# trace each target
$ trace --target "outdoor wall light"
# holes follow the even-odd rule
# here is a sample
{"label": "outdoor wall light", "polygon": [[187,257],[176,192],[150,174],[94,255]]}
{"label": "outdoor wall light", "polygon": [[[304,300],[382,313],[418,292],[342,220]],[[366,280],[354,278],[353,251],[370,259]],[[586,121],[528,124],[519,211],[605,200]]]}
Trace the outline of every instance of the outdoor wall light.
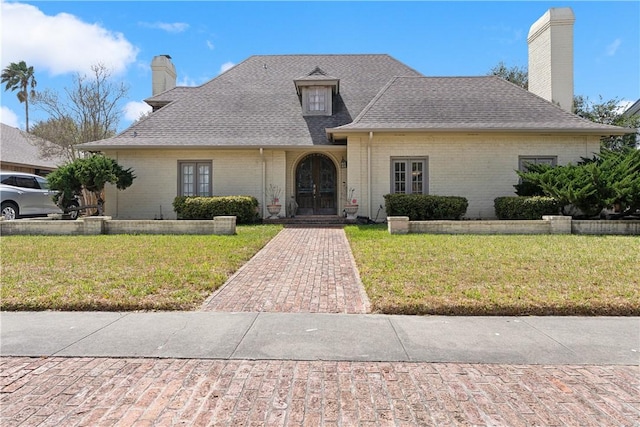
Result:
{"label": "outdoor wall light", "polygon": [[347,160],[343,159],[345,158],[343,156],[340,164],[342,169],[348,168],[347,167]]}

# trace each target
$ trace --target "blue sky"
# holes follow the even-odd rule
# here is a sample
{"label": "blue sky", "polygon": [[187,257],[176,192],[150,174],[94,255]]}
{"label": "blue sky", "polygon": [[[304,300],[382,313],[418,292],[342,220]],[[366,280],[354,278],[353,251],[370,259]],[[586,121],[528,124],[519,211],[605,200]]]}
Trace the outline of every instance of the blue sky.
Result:
{"label": "blue sky", "polygon": [[[530,26],[551,7],[571,7],[576,17],[574,32],[574,92],[593,101],[615,99],[632,103],[640,98],[640,1],[566,1],[436,2],[432,1],[390,2],[377,1],[249,2],[205,1],[2,1],[2,34],[1,67],[22,60],[35,67],[38,90],[51,89],[63,93],[65,87],[70,87],[74,73],[86,73],[94,63],[103,63],[112,70],[114,80],[129,85],[129,98],[122,104],[123,116],[118,130],[123,130],[146,109],[142,100],[151,95],[150,61],[157,54],[170,54],[177,69],[179,85],[200,85],[254,54],[387,53],[427,76],[460,76],[485,75],[502,60],[507,66],[527,67],[527,36]],[[15,93],[2,90],[0,119],[4,123],[24,129],[24,105],[18,102]],[[42,112],[30,108],[30,124],[47,118]]]}

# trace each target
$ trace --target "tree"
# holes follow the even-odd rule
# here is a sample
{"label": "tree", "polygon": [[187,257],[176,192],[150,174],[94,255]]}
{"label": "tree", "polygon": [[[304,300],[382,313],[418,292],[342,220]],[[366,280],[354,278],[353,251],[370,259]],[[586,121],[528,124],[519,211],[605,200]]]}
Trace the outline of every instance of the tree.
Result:
{"label": "tree", "polygon": [[2,71],[1,78],[1,83],[6,84],[5,91],[9,90],[13,91],[18,90],[17,97],[20,103],[25,103],[25,113],[26,131],[29,132],[29,116],[28,112],[29,102],[29,97],[33,98],[36,95],[35,88],[37,84],[34,74],[34,67],[26,65],[25,61],[21,61],[18,63],[11,63]]}
{"label": "tree", "polygon": [[[597,123],[612,125],[630,128],[640,128],[640,114],[628,116],[621,111],[619,98],[605,101],[599,96],[599,103],[590,103],[587,97],[577,96],[574,99],[574,112],[579,116]],[[622,136],[617,136],[603,137],[601,140],[601,146],[606,149],[617,150],[627,147],[637,147],[636,133]]]}
{"label": "tree", "polygon": [[536,185],[543,194],[554,198],[563,206],[572,206],[579,209],[581,213],[572,213],[588,217],[598,216],[605,208],[613,208],[616,217],[623,217],[635,213],[640,207],[640,151],[630,147],[623,147],[616,150],[604,149],[597,155],[592,158],[584,158],[576,164],[552,167],[548,165],[529,165],[527,172],[517,172],[523,182],[515,188],[529,190]]}
{"label": "tree", "polygon": [[131,168],[125,169],[112,159],[101,155],[93,155],[86,158],[80,158],[51,172],[47,177],[50,188],[61,193],[61,197],[58,201],[59,205],[81,194],[84,189],[93,194],[97,202],[98,214],[102,215],[104,211],[104,199],[103,195],[105,184],[110,183],[116,185],[117,189],[123,190],[131,186],[135,177]]}
{"label": "tree", "polygon": [[494,75],[502,78],[525,89],[528,89],[528,74],[527,70],[523,67],[514,66],[509,68],[501,61],[495,67],[491,69],[488,75]]}
{"label": "tree", "polygon": [[[63,117],[61,118],[50,118],[45,121],[38,121],[32,128],[31,134],[33,142],[38,146],[41,158],[63,158],[70,162],[76,160],[79,156],[79,152],[73,148],[79,142],[77,138],[80,133],[75,122],[69,117]],[[54,141],[54,143],[48,143]]]}
{"label": "tree", "polygon": [[122,83],[112,82],[110,70],[102,64],[91,66],[92,73],[90,77],[76,74],[73,80],[73,86],[64,90],[66,96],[62,97],[59,93],[49,90],[38,93],[33,103],[50,115],[48,120],[37,123],[33,130],[34,134],[61,147],[60,151],[70,161],[80,158],[82,154],[74,147],[78,144],[109,138],[116,134],[117,126],[122,114],[119,104],[127,96],[128,88]]}

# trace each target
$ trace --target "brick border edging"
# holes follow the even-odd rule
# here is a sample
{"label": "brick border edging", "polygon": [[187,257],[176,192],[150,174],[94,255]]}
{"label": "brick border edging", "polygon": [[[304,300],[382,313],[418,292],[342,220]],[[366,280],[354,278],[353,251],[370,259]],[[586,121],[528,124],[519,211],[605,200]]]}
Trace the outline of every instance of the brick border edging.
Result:
{"label": "brick border edging", "polygon": [[13,221],[0,220],[0,235],[90,235],[113,234],[163,234],[186,235],[236,235],[236,216],[217,216],[210,220],[114,220],[109,216],[93,216],[72,220],[57,220],[53,219],[39,220]]}
{"label": "brick border edging", "polygon": [[574,220],[568,216],[551,216],[543,216],[541,220],[482,220],[476,221],[466,220],[458,221],[444,220],[422,221],[412,221],[406,216],[387,217],[388,230],[390,234],[424,233],[430,234],[560,234],[607,235],[640,235],[640,220]]}

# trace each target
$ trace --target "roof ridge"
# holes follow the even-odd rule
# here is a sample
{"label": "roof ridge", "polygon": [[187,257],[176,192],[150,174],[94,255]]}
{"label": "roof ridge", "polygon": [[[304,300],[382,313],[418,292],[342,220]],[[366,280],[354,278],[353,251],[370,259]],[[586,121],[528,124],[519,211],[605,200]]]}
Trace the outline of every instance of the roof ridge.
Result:
{"label": "roof ridge", "polygon": [[[358,122],[369,110],[377,101],[391,86],[396,80],[402,76],[395,76],[390,79],[372,99],[351,123],[353,124]],[[419,77],[418,75],[414,77]],[[411,76],[406,76],[409,77]]]}

